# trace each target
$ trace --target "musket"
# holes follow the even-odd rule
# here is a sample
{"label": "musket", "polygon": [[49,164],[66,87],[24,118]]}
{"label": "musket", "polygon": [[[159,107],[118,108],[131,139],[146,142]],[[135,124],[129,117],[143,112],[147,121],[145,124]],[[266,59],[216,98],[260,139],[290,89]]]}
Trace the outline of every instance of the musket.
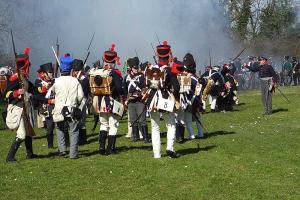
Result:
{"label": "musket", "polygon": [[57,55],[53,46],[51,46],[51,48],[54,54],[56,61],[60,67],[60,64],[61,66],[59,59],[58,60],[58,55]]}
{"label": "musket", "polygon": [[87,49],[88,52],[85,59],[83,64],[85,65],[90,54],[90,47],[94,38],[95,34],[95,32],[94,32],[90,41],[89,45]]}
{"label": "musket", "polygon": [[35,136],[35,133],[31,123],[30,120],[28,113],[29,103],[29,98],[26,93],[28,88],[28,82],[20,71],[20,70],[17,65],[17,56],[14,39],[12,29],[11,30],[11,36],[13,48],[15,59],[15,64],[16,66],[19,83],[21,87],[24,91],[24,94],[21,95],[22,111],[21,115],[22,115],[24,123],[25,131],[26,129],[26,134],[28,134],[28,136]]}
{"label": "musket", "polygon": [[158,36],[156,32],[155,33],[156,37],[159,44],[160,46],[161,44],[161,43]]}
{"label": "musket", "polygon": [[153,58],[156,64],[158,64],[156,57],[156,53],[152,43],[151,42],[151,46],[152,48],[154,53]]}
{"label": "musket", "polygon": [[211,52],[209,48],[209,60],[210,66],[209,64],[210,68],[212,65]]}
{"label": "musket", "polygon": [[[275,88],[277,89],[287,102],[290,103],[290,101],[286,96],[279,88],[280,87]],[[275,89],[274,90],[275,92]]]}
{"label": "musket", "polygon": [[58,58],[59,56],[59,46],[58,37],[57,35],[56,46],[56,54],[55,54],[57,58],[56,60],[55,67],[55,72],[54,77],[56,78],[58,75],[59,66],[60,66]]}
{"label": "musket", "polygon": [[136,49],[135,50],[136,57],[139,57]]}
{"label": "musket", "polygon": [[232,61],[234,61],[246,50],[246,46],[244,49],[242,49]]}

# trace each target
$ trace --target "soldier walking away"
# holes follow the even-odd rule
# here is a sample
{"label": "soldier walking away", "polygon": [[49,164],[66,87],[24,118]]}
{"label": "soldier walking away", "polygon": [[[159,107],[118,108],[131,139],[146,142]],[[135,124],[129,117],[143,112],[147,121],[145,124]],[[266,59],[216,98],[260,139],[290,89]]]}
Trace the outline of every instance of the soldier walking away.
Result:
{"label": "soldier walking away", "polygon": [[26,153],[26,158],[31,159],[37,157],[37,155],[33,153],[32,140],[33,135],[34,137],[34,132],[32,128],[34,119],[33,118],[33,109],[29,95],[34,93],[34,87],[32,83],[28,80],[29,76],[30,61],[29,60],[29,48],[24,49],[24,54],[20,54],[15,56],[16,60],[16,69],[17,73],[12,74],[9,78],[8,84],[5,97],[8,101],[8,111],[6,119],[6,123],[9,129],[17,130],[16,135],[12,143],[8,154],[6,160],[8,162],[16,162],[15,155],[22,142],[25,141]]}
{"label": "soldier walking away", "polygon": [[[115,46],[114,43],[109,50],[104,52],[103,58],[103,65],[102,69],[92,69],[90,72],[90,86],[92,95],[94,95],[93,102],[94,110],[99,113],[100,117],[99,148],[99,153],[102,155],[116,154],[116,149],[115,145],[116,143],[116,135],[118,130],[120,117],[123,115],[124,110],[123,101],[124,101],[122,83],[122,78],[120,70],[116,69],[114,65],[119,64],[119,58],[116,51],[114,50]],[[106,146],[106,141],[108,142],[107,147]]]}
{"label": "soldier walking away", "polygon": [[69,134],[70,142],[70,153],[69,155],[71,159],[78,159],[78,145],[79,129],[78,125],[81,119],[82,114],[79,108],[81,104],[84,97],[83,91],[81,86],[77,78],[70,76],[73,60],[68,53],[60,59],[61,64],[60,66],[61,76],[55,79],[55,82],[52,89],[55,94],[55,106],[53,110],[53,121],[56,122],[57,128],[57,135],[59,151],[59,156],[67,156],[67,148],[65,135]]}
{"label": "soldier walking away", "polygon": [[277,86],[277,76],[272,66],[268,64],[268,59],[264,57],[260,57],[260,65],[258,66],[246,66],[250,71],[254,72],[258,72],[259,74],[261,84],[262,102],[265,109],[265,115],[271,115],[272,113],[272,94],[274,90]]}
{"label": "soldier walking away", "polygon": [[174,111],[175,105],[175,96],[178,100],[179,90],[179,84],[175,75],[171,71],[170,65],[170,61],[172,61],[172,54],[170,45],[168,45],[167,41],[164,41],[162,45],[158,45],[156,48],[156,53],[158,57],[158,64],[152,65],[145,70],[146,86],[148,89],[145,96],[148,96],[146,103],[148,111],[150,112],[151,121],[152,141],[153,148],[154,158],[161,158],[161,150],[160,127],[160,114],[162,114],[162,117],[166,123],[167,131],[167,145],[166,152],[169,157],[173,158],[177,158],[179,155],[175,152],[174,147],[174,143],[176,128],[175,115]]}
{"label": "soldier walking away", "polygon": [[284,56],[284,60],[282,64],[282,70],[284,81],[284,85],[291,85],[292,79],[292,75],[293,67],[291,62],[290,61],[290,56]]}

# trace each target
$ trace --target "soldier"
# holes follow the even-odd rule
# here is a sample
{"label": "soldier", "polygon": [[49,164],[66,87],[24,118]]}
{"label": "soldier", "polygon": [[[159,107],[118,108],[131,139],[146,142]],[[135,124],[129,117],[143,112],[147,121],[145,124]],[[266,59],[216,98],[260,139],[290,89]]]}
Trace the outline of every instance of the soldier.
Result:
{"label": "soldier", "polygon": [[141,97],[142,91],[145,86],[145,81],[144,74],[139,71],[139,61],[138,57],[133,57],[135,58],[130,58],[127,60],[127,64],[130,68],[128,74],[124,80],[124,91],[127,96],[127,101],[126,99],[125,105],[128,105],[128,114],[130,117],[130,125],[132,128],[132,135],[133,141],[137,141],[140,137],[139,136],[139,128],[142,133],[143,137],[143,139],[146,143],[150,142],[148,131],[148,128],[146,118],[146,110],[145,104],[141,101]]}
{"label": "soldier", "polygon": [[212,100],[211,101],[211,112],[218,112],[219,110],[217,107],[217,99],[223,89],[224,83],[224,78],[220,72],[220,66],[214,66],[210,72],[209,71],[209,76],[206,87],[205,88],[203,92],[203,100],[206,100],[208,96],[209,93],[210,95]]}
{"label": "soldier", "polygon": [[196,138],[203,138],[204,134],[203,133],[202,121],[200,113],[203,112],[203,107],[201,99],[201,96],[202,84],[199,83],[198,78],[196,75],[196,63],[194,59],[192,54],[188,53],[184,56],[183,62],[184,66],[184,72],[191,80],[191,85],[189,89],[186,93],[186,97],[188,101],[188,106],[185,111],[185,119],[186,127],[188,131],[189,135],[189,139],[195,139],[194,132],[192,125],[192,119],[195,117],[198,134],[197,132]]}
{"label": "soldier", "polygon": [[84,65],[82,61],[83,60],[79,60],[75,59],[72,64],[72,76],[77,78],[82,87],[84,95],[84,97],[81,103],[80,108],[82,112],[82,117],[78,125],[79,129],[79,139],[78,143],[79,145],[83,145],[86,144],[87,140],[86,131],[86,124],[87,104],[87,100],[88,102],[90,88],[89,87],[89,80],[84,71],[83,70]]}
{"label": "soldier", "polygon": [[144,96],[144,97],[148,96],[146,105],[150,113],[152,130],[152,142],[153,148],[154,158],[161,158],[161,153],[160,149],[161,145],[160,134],[160,112],[166,123],[167,129],[167,145],[166,152],[169,157],[173,158],[177,158],[178,154],[174,151],[174,147],[173,147],[176,129],[175,124],[176,126],[174,110],[175,104],[175,95],[178,99],[179,91],[179,84],[175,75],[172,74],[170,67],[170,59],[172,59],[172,55],[171,48],[165,40],[162,45],[157,46],[156,51],[157,56],[158,55],[158,65],[152,65],[145,70],[146,86],[148,89]]}
{"label": "soldier", "polygon": [[78,80],[74,77],[70,76],[72,67],[73,60],[68,53],[64,56],[60,60],[61,65],[60,66],[61,76],[56,79],[52,89],[55,94],[55,106],[53,110],[53,121],[56,122],[57,128],[57,133],[59,152],[59,156],[67,156],[67,151],[65,135],[69,134],[70,142],[70,153],[69,155],[71,159],[78,159],[78,141],[79,129],[78,125],[81,119],[82,112],[78,107],[81,105],[84,95],[82,88]]}
{"label": "soldier", "polygon": [[53,140],[54,136],[53,132],[54,128],[54,123],[52,117],[52,112],[54,107],[54,103],[53,98],[54,100],[53,92],[48,90],[52,87],[52,86],[54,82],[53,75],[53,68],[52,63],[48,63],[41,65],[39,70],[38,71],[38,79],[36,79],[35,84],[36,95],[35,101],[36,99],[38,103],[37,108],[38,106],[38,115],[42,115],[45,119],[46,131],[48,147],[49,149],[53,148]]}
{"label": "soldier", "polygon": [[[3,66],[5,67],[0,67],[0,98],[5,97],[5,94],[7,87],[9,77],[12,75],[12,71],[10,67],[8,66]],[[3,110],[1,114],[2,114],[3,121],[6,123],[7,110],[7,105],[4,110]]]}
{"label": "soldier", "polygon": [[175,57],[174,59],[173,57],[173,64],[172,62],[171,72],[176,76],[180,86],[179,95],[177,100],[176,98],[176,110],[175,114],[176,126],[176,132],[175,137],[176,135],[176,140],[179,144],[184,142],[185,122],[185,111],[188,107],[189,103],[188,104],[189,98],[188,100],[186,94],[190,89],[191,84],[191,80],[184,72],[184,66],[182,62],[180,61]]}
{"label": "soldier", "polygon": [[269,65],[268,61],[265,57],[261,57],[260,60],[260,65],[258,66],[246,66],[250,71],[255,72],[259,72],[259,76],[261,81],[261,85],[262,101],[263,105],[265,109],[265,115],[271,115],[272,113],[272,94],[273,90],[277,87],[277,76],[272,66],[270,65]]}
{"label": "soldier", "polygon": [[282,69],[284,80],[284,85],[291,85],[292,79],[292,75],[293,67],[291,62],[290,61],[290,56],[284,56],[284,60],[282,64]]}
{"label": "soldier", "polygon": [[293,71],[293,78],[294,84],[295,86],[300,85],[300,63],[298,62],[296,57],[292,57]]}
{"label": "soldier", "polygon": [[[17,72],[19,69],[19,73],[12,74],[9,78],[8,84],[6,92],[6,98],[8,101],[8,113],[6,119],[6,123],[9,129],[17,129],[17,133],[15,138],[13,141],[10,149],[6,159],[7,162],[16,162],[15,155],[21,143],[25,140],[26,154],[26,159],[32,159],[38,156],[33,153],[32,140],[32,133],[30,133],[30,129],[32,129],[33,119],[33,110],[31,105],[31,101],[28,94],[32,94],[34,90],[33,84],[28,80],[29,76],[29,69],[30,65],[29,56],[29,48],[26,48],[23,54],[16,55],[16,64]],[[26,108],[28,116],[24,116],[24,110],[23,106],[27,106]],[[26,103],[22,102],[23,95],[27,98]]]}
{"label": "soldier", "polygon": [[[124,106],[119,102],[124,100],[123,98],[122,79],[120,71],[115,68],[116,62],[119,66],[119,58],[116,51],[114,51],[115,46],[114,43],[109,50],[104,52],[103,58],[103,65],[102,69],[95,69],[90,71],[90,84],[91,92],[94,96],[93,100],[93,104],[94,108],[100,115],[99,149],[99,153],[102,155],[108,154],[107,155],[116,153],[116,149],[115,145],[116,141],[116,135],[118,130],[120,117],[122,116],[124,111]],[[107,137],[108,141],[107,148],[105,147]]]}

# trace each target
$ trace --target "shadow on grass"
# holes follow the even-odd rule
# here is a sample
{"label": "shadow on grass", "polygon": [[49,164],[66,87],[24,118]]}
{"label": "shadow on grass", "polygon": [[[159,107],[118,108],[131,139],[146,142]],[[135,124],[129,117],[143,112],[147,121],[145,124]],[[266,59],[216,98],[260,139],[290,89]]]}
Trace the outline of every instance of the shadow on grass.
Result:
{"label": "shadow on grass", "polygon": [[274,114],[280,112],[287,112],[288,110],[289,109],[280,108],[272,110],[273,115]]}
{"label": "shadow on grass", "polygon": [[45,135],[39,136],[37,136],[33,138],[34,140],[43,139],[47,137],[46,133]]}
{"label": "shadow on grass", "polygon": [[194,154],[198,153],[202,151],[208,151],[218,146],[214,145],[208,145],[210,146],[202,147],[198,146],[197,148],[190,148],[178,150],[177,153],[178,153],[183,156],[186,155],[190,154]]}
{"label": "shadow on grass", "polygon": [[204,134],[204,139],[220,135],[228,135],[235,134],[235,132],[231,131],[214,131],[216,132],[211,132]]}

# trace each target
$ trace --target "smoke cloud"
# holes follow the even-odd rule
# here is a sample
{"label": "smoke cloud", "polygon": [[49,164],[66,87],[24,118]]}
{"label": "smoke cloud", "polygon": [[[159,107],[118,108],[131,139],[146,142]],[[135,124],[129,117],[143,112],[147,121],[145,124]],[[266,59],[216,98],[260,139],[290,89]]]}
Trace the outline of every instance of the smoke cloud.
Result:
{"label": "smoke cloud", "polygon": [[59,39],[61,54],[68,52],[75,58],[85,59],[87,48],[93,32],[95,32],[95,37],[91,49],[91,54],[87,63],[90,65],[98,59],[101,59],[103,52],[109,48],[112,42],[116,44],[116,50],[121,58],[123,64],[126,58],[135,56],[135,48],[142,62],[149,61],[153,62],[153,52],[150,43],[153,43],[155,47],[158,43],[155,33],[157,33],[161,42],[167,40],[172,47],[173,55],[182,60],[184,55],[188,52],[193,54],[197,62],[198,69],[209,63],[208,52],[210,48],[213,59],[213,64],[217,64],[220,58],[226,58],[233,57],[232,53],[237,53],[233,49],[232,43],[225,31],[226,24],[228,23],[224,14],[224,8],[220,7],[218,0],[186,0],[182,1],[170,0],[163,1],[159,0],[103,0],[99,1],[95,0],[53,0],[49,1],[37,0],[24,0],[14,1],[4,0],[14,8],[12,27],[15,31],[17,47],[19,52],[24,48],[28,46],[32,48],[31,54],[31,61],[33,65],[33,69],[30,73],[35,73],[39,65],[50,61],[55,62],[54,57],[50,47],[55,45],[57,35]]}

